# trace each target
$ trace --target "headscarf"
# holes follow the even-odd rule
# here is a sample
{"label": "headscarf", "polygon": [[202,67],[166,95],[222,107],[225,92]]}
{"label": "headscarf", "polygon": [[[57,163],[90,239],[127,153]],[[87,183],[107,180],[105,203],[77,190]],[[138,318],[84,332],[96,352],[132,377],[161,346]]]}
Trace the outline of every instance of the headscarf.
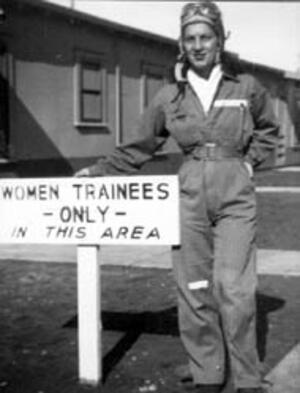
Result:
{"label": "headscarf", "polygon": [[215,3],[210,0],[203,0],[198,2],[188,3],[183,6],[180,20],[181,24],[181,36],[179,40],[179,45],[180,51],[174,71],[176,81],[185,80],[186,74],[188,67],[182,45],[182,39],[183,31],[186,26],[190,24],[199,22],[206,23],[214,30],[219,40],[220,44],[220,49],[219,58],[221,57],[223,50],[224,52],[225,34],[221,12]]}
{"label": "headscarf", "polygon": [[192,3],[188,3],[183,6],[180,20],[181,22],[181,36],[185,27],[190,24],[199,22],[206,23],[213,29],[220,40],[221,46],[223,49],[225,38],[225,34],[224,29],[221,12],[215,3],[209,0],[205,0]]}

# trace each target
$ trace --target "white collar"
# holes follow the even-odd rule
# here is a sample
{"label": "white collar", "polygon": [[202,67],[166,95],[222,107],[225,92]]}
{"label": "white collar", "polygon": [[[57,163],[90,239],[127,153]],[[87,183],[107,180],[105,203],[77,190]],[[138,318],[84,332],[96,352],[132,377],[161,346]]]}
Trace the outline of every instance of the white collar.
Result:
{"label": "white collar", "polygon": [[222,70],[220,64],[217,64],[212,70],[210,75],[208,79],[204,79],[197,74],[191,69],[188,70],[187,75],[188,82],[189,82],[196,94],[201,102],[205,112],[207,113],[210,108],[220,81],[222,77]]}
{"label": "white collar", "polygon": [[222,75],[222,71],[221,66],[220,64],[216,64],[213,68],[208,79],[206,79],[198,75],[193,69],[189,68],[187,72],[187,78],[189,82],[194,81],[192,82],[196,81],[196,83],[201,83],[204,85],[206,85],[214,83],[215,81],[219,81]]}

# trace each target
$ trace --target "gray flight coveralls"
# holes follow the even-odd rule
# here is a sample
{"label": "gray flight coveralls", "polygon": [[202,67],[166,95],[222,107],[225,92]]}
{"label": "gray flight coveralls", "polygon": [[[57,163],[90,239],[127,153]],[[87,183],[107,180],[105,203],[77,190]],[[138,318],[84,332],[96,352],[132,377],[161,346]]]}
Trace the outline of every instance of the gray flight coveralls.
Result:
{"label": "gray flight coveralls", "polygon": [[237,74],[223,70],[223,75],[209,112],[205,113],[200,101],[186,79],[167,85],[161,89],[142,116],[136,127],[133,141],[115,149],[111,155],[101,159],[89,169],[93,176],[132,174],[151,158],[168,137],[173,137],[184,154],[184,160],[179,172],[181,215],[181,246],[173,251],[174,270],[178,291],[179,325],[182,342],[185,346],[195,383],[206,384],[223,384],[226,372],[226,357],[228,353],[233,381],[236,388],[260,386],[259,363],[256,346],[256,314],[255,293],[257,284],[255,254],[256,214],[256,204],[254,184],[245,165],[246,160],[255,167],[262,163],[276,144],[278,128],[273,112],[271,100],[266,91],[253,76],[241,73]]}

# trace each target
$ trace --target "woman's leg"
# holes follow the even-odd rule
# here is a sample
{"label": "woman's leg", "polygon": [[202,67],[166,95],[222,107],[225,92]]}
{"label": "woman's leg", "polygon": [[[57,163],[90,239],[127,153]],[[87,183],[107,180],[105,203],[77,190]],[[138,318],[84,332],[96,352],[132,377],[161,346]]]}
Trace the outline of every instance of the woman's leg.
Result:
{"label": "woman's leg", "polygon": [[251,387],[257,387],[261,385],[261,377],[259,371],[259,362],[256,344],[256,301],[255,297],[257,284],[255,251],[256,213],[253,191],[250,191],[248,199],[244,193],[241,200],[236,200],[236,204],[229,204],[218,221],[215,228],[215,250],[214,279],[215,293],[221,315],[224,334],[229,356],[233,381],[236,388]]}
{"label": "woman's leg", "polygon": [[181,246],[173,251],[173,258],[174,272],[178,290],[178,302],[179,324],[181,338],[187,353],[195,384],[222,384],[224,380],[224,341],[219,318],[218,306],[214,299],[213,286],[213,269],[212,232],[205,208],[203,198],[199,195],[190,192],[188,196],[183,196],[181,202]]}

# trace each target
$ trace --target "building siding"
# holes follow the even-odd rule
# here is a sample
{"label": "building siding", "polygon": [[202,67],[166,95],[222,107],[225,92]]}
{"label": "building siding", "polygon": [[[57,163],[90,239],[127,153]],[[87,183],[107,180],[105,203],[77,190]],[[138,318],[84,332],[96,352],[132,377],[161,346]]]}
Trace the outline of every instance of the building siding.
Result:
{"label": "building siding", "polygon": [[[4,7],[7,17],[6,21],[0,28],[0,38],[7,50],[9,90],[9,160],[22,163],[27,162],[44,161],[55,170],[61,170],[70,173],[79,166],[92,161],[98,156],[108,154],[117,145],[128,140],[143,109],[145,90],[145,70],[153,68],[163,70],[166,80],[177,53],[177,43],[145,35],[136,31],[113,29],[82,17],[77,13],[63,11],[57,6],[46,7],[41,3],[34,0],[5,0]],[[99,56],[105,65],[106,75],[106,120],[104,126],[75,126],[75,67],[79,53]],[[261,80],[270,91],[274,101],[274,108],[281,123],[283,150],[298,143],[299,133],[299,107],[295,103],[294,97],[297,91],[295,80],[285,78],[284,72],[241,61],[243,67]],[[169,165],[160,153],[156,161],[164,169]],[[149,79],[151,95],[160,81]],[[285,157],[276,157],[276,151],[272,163],[284,164]],[[167,144],[166,151],[176,153],[176,146],[171,142]],[[61,161],[65,165],[52,165],[51,161]]]}

